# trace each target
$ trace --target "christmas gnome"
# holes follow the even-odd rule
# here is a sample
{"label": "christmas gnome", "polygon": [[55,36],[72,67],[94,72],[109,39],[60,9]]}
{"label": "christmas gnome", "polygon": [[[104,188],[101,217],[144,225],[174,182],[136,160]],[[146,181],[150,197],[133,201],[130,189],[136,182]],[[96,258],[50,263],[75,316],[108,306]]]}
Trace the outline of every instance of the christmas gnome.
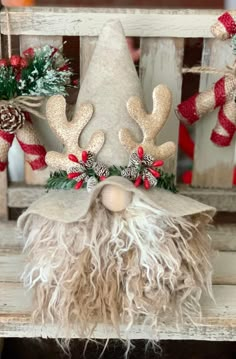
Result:
{"label": "christmas gnome", "polygon": [[[211,134],[211,141],[218,146],[229,146],[236,131],[236,106],[235,102],[236,80],[235,74],[236,68],[236,61],[232,66],[228,66],[225,70],[225,75],[217,81],[211,89],[200,93],[197,93],[188,99],[179,104],[176,111],[177,116],[184,124],[191,125],[197,121],[206,114],[218,108],[219,108],[217,123]],[[212,33],[217,39],[226,40],[232,37],[235,38],[236,30],[236,11],[232,11],[230,12],[226,12],[218,18],[218,20],[211,28]],[[208,72],[208,70],[204,68],[194,68],[189,70],[189,72]],[[217,74],[217,69],[208,69],[214,72]]]}
{"label": "christmas gnome", "polygon": [[211,277],[212,267],[210,263],[211,248],[206,226],[216,211],[210,207],[175,193],[172,180],[161,168],[164,161],[175,153],[175,143],[169,142],[156,146],[156,137],[167,120],[172,102],[170,90],[162,84],[153,90],[153,113],[147,114],[144,107],[140,82],[128,50],[123,30],[119,21],[109,21],[103,28],[81,87],[73,120],[68,122],[65,114],[66,104],[63,96],[53,96],[47,102],[47,118],[52,129],[65,146],[65,153],[49,152],[46,157],[47,164],[58,172],[52,175],[49,181],[52,188],[62,188],[58,190],[52,190],[29,207],[17,222],[23,232],[27,264],[23,274],[24,286],[34,291],[34,306],[33,317],[36,322],[54,322],[68,337],[71,329],[76,335],[91,337],[98,323],[106,323],[113,326],[119,337],[123,325],[128,339],[131,327],[136,322],[150,326],[153,330],[155,340],[161,326],[169,320],[177,324],[194,320],[199,316],[201,311],[199,302],[202,291],[211,292]]}

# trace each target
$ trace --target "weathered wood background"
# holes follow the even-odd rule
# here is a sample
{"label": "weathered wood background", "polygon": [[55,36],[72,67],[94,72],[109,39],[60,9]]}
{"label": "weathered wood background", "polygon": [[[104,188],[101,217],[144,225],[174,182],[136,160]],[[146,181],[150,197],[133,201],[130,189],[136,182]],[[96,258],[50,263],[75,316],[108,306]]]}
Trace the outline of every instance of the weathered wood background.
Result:
{"label": "weathered wood background", "polygon": [[[159,83],[166,83],[173,92],[173,108],[166,128],[160,135],[157,141],[162,142],[171,139],[177,143],[178,139],[178,122],[173,111],[182,98],[182,70],[184,54],[184,42],[191,38],[204,38],[204,45],[202,53],[202,64],[223,67],[233,60],[231,53],[230,42],[221,43],[213,38],[209,29],[222,11],[119,9],[58,8],[44,8],[10,9],[11,33],[20,44],[21,49],[45,43],[60,45],[65,37],[80,39],[80,69],[82,81],[103,23],[110,18],[120,18],[127,36],[137,36],[141,43],[140,78],[144,91],[147,108],[151,108],[150,95],[154,87]],[[202,326],[196,328],[191,325],[178,330],[170,325],[160,335],[160,339],[184,339],[225,340],[232,341],[236,340],[236,257],[235,224],[223,224],[211,228],[214,246],[219,252],[214,261],[214,290],[216,303],[202,297],[203,313]],[[55,336],[55,328],[47,326],[34,327],[30,324],[31,296],[23,290],[19,278],[25,258],[21,255],[22,239],[16,229],[15,222],[8,221],[0,223],[0,336],[16,337]],[[236,192],[232,185],[235,142],[228,148],[216,149],[209,140],[209,132],[214,126],[217,114],[213,113],[205,117],[204,121],[199,121],[195,127],[195,138],[196,142],[194,166],[194,188],[183,186],[181,192],[214,206],[220,211],[236,212]],[[24,209],[45,192],[41,185],[46,179],[47,171],[33,173],[25,166],[23,183],[10,183],[5,172],[0,175],[0,217],[8,219],[8,209]],[[36,125],[46,146],[51,148],[58,145],[58,141],[53,136],[46,124],[35,120]],[[151,338],[150,328],[140,328],[137,323],[133,330],[133,338]],[[2,39],[4,39],[3,50],[6,45],[7,26],[5,10],[1,11],[0,18]],[[208,88],[217,78],[211,75],[202,76],[200,80],[200,91]],[[100,326],[96,333],[97,338],[104,338],[110,329]],[[177,155],[168,165],[168,170],[176,173],[178,159]],[[115,333],[109,332],[112,338]]]}

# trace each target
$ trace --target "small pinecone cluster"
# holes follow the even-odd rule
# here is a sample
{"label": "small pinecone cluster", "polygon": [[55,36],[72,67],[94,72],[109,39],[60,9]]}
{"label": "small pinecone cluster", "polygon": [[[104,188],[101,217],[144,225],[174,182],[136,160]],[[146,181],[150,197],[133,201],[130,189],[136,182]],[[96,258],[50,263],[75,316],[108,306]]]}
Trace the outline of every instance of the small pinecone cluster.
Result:
{"label": "small pinecone cluster", "polygon": [[0,130],[10,133],[14,133],[19,129],[23,127],[25,120],[25,115],[21,110],[20,108],[15,106],[9,105],[1,105],[0,108]]}

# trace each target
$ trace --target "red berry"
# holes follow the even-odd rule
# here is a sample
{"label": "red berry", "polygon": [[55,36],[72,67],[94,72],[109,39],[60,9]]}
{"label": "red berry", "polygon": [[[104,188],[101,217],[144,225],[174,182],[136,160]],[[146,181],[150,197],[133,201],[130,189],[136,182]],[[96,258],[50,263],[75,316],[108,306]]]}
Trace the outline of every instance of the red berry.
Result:
{"label": "red berry", "polygon": [[10,64],[14,67],[20,67],[21,63],[21,57],[18,55],[12,55],[10,59]]}
{"label": "red berry", "polygon": [[81,188],[83,185],[84,181],[82,180],[80,181],[76,184],[74,188],[77,190]]}
{"label": "red berry", "polygon": [[139,176],[135,181],[134,183],[135,187],[139,187],[141,184],[142,180],[142,176]]}
{"label": "red berry", "polygon": [[74,79],[72,82],[72,83],[74,86],[78,86],[79,82],[79,80],[78,79]]}
{"label": "red berry", "polygon": [[151,172],[154,177],[159,178],[160,177],[160,173],[157,171],[151,168],[148,168],[149,172]]}
{"label": "red berry", "polygon": [[154,167],[158,167],[163,166],[164,162],[165,161],[160,160],[156,160],[152,165]]}
{"label": "red berry", "polygon": [[79,172],[75,172],[73,173],[69,173],[67,176],[68,179],[72,179],[77,177],[81,174]]}
{"label": "red berry", "polygon": [[148,179],[146,177],[144,180],[144,186],[146,190],[150,189],[150,183]]}
{"label": "red berry", "polygon": [[74,155],[73,154],[69,154],[68,157],[69,160],[73,162],[79,163],[79,162],[78,158]]}
{"label": "red berry", "polygon": [[29,48],[23,52],[23,55],[26,57],[31,57],[29,58],[34,57],[35,53],[35,50],[33,48]]}
{"label": "red berry", "polygon": [[141,160],[143,159],[144,152],[143,147],[139,146],[141,147],[138,147],[138,152],[137,150],[138,155]]}
{"label": "red berry", "polygon": [[18,82],[21,78],[21,73],[19,70],[16,75],[16,79]]}
{"label": "red berry", "polygon": [[0,59],[0,67],[5,67],[9,64],[8,63],[7,59]]}
{"label": "red berry", "polygon": [[106,176],[100,176],[100,180],[102,181],[106,180]]}
{"label": "red berry", "polygon": [[88,155],[87,151],[83,151],[82,154],[82,161],[86,163],[88,159]]}
{"label": "red berry", "polygon": [[59,68],[59,71],[63,72],[64,71],[68,71],[69,69],[69,65],[67,64],[64,65]]}
{"label": "red berry", "polygon": [[21,58],[20,65],[21,68],[26,68],[28,66],[28,62],[25,58]]}
{"label": "red berry", "polygon": [[55,47],[51,46],[52,50],[53,49],[52,53],[50,57],[53,57],[55,54],[56,53],[60,50],[59,49]]}

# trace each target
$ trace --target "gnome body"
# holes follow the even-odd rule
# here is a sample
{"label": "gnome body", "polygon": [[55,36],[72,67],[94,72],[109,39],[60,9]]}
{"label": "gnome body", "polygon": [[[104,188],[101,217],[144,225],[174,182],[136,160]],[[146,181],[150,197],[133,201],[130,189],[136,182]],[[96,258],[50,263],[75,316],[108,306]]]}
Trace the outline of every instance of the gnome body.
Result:
{"label": "gnome body", "polygon": [[[46,161],[51,167],[68,171],[70,175],[79,177],[77,188],[86,180],[87,173],[76,173],[81,170],[86,171],[99,167],[100,181],[89,194],[86,189],[63,191],[53,191],[37,201],[20,217],[19,224],[26,240],[25,249],[27,260],[23,278],[26,287],[34,291],[35,296],[33,317],[36,322],[52,322],[65,329],[74,329],[77,335],[91,337],[98,322],[112,324],[119,336],[121,323],[125,325],[128,339],[130,329],[135,322],[151,325],[157,338],[160,326],[170,319],[177,323],[195,319],[200,313],[199,301],[203,289],[211,294],[210,242],[205,228],[214,213],[214,209],[187,198],[155,187],[157,172],[147,167],[147,163],[151,166],[154,160],[166,159],[174,152],[175,146],[170,142],[157,147],[154,139],[166,120],[171,104],[171,93],[165,86],[158,86],[153,93],[154,106],[152,114],[147,114],[142,104],[140,84],[128,51],[123,31],[119,22],[110,22],[103,29],[81,89],[74,118],[71,123],[67,123],[65,115],[65,103],[62,97],[55,96],[48,101],[47,114],[50,125],[65,145],[65,152],[61,154],[53,152],[47,154]],[[106,171],[101,163],[124,166],[130,164],[128,176],[103,176]],[[136,165],[139,160],[145,173],[140,178],[144,183],[155,184],[152,189],[136,188],[131,180],[137,174],[131,165]],[[85,149],[95,153],[98,159],[95,168],[91,159]],[[146,153],[138,158],[136,151],[140,144]],[[71,169],[71,158],[76,168]]]}

